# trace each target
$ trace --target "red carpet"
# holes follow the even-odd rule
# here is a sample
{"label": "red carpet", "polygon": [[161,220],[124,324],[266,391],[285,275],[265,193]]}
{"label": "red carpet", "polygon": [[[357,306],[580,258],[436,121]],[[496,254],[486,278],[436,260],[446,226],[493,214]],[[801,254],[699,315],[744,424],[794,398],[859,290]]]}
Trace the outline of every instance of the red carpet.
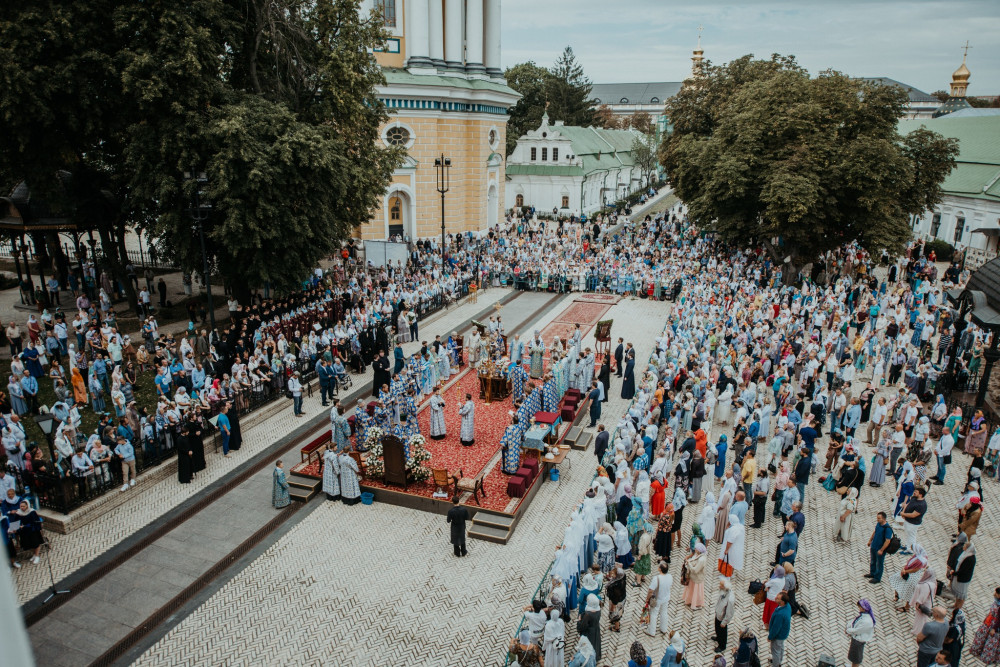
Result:
{"label": "red carpet", "polygon": [[[512,400],[496,401],[488,405],[479,400],[478,376],[473,372],[466,372],[455,385],[443,393],[447,434],[443,440],[430,439],[430,411],[425,406],[418,414],[420,428],[426,439],[426,448],[431,454],[430,468],[446,468],[450,474],[461,469],[466,477],[476,477],[500,448],[500,440],[510,420],[508,412],[512,407]],[[497,470],[490,472],[484,482],[488,498],[480,498],[482,507],[500,511],[505,510],[511,499],[506,493],[507,476]],[[459,439],[461,419],[457,411],[464,402],[466,393],[472,394],[476,407],[475,428],[475,445],[468,447],[461,446]],[[300,464],[291,468],[293,473],[316,478],[321,477],[319,462],[306,465]],[[431,483],[410,484],[404,492],[430,498],[436,489]],[[401,487],[386,485],[375,479],[363,479],[362,484],[403,492]],[[474,497],[468,504],[475,505]]]}
{"label": "red carpet", "polygon": [[576,324],[580,324],[582,334],[584,338],[590,331],[604,316],[620,298],[613,295],[584,295],[574,299],[570,306],[563,311],[549,324],[542,331],[542,340],[549,344],[555,336],[559,336],[564,345],[571,336]]}

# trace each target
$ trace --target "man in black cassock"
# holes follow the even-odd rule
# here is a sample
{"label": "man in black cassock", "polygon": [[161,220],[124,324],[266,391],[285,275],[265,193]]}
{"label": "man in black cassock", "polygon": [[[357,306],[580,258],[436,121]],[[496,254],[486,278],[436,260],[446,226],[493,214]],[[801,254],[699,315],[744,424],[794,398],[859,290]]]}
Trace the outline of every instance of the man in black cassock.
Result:
{"label": "man in black cassock", "polygon": [[384,350],[379,350],[377,357],[373,360],[373,384],[372,395],[377,397],[383,384],[389,385],[391,381],[391,375],[389,371],[390,367],[390,362]]}
{"label": "man in black cassock", "polygon": [[[623,338],[619,337],[617,346],[614,353],[616,372],[616,376],[620,378],[622,377],[623,368],[622,364],[624,355],[624,344]],[[607,391],[608,387],[606,385],[605,390]]]}
{"label": "man in black cassock", "polygon": [[456,494],[453,498],[453,507],[447,512],[447,521],[450,525],[451,536],[450,540],[454,547],[454,554],[458,557],[463,557],[467,555],[466,546],[466,522],[469,518],[468,510],[463,506],[459,504],[460,500],[460,496]]}
{"label": "man in black cassock", "polygon": [[242,436],[238,411],[231,401],[227,401],[227,410],[226,415],[230,422],[230,434],[229,447],[230,451],[238,451],[242,444]]}

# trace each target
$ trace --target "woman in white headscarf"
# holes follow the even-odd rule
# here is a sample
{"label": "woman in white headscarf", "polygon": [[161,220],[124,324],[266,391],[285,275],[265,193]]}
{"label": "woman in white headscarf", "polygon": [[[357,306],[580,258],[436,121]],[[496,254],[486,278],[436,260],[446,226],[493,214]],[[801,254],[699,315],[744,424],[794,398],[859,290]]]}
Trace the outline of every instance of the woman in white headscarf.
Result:
{"label": "woman in white headscarf", "polygon": [[720,558],[727,559],[729,563],[733,568],[735,573],[743,569],[745,546],[745,527],[740,523],[738,515],[729,514],[729,525],[724,534],[722,542],[723,546]]}
{"label": "woman in white headscarf", "polygon": [[596,549],[596,561],[600,566],[601,571],[606,575],[610,573],[615,564],[615,546],[614,537],[615,531],[609,523],[605,522],[599,532],[595,535]]}
{"label": "woman in white headscarf", "polygon": [[853,519],[857,509],[858,488],[851,487],[848,493],[840,503],[839,522],[835,524],[836,528],[834,536],[834,541],[841,541],[846,542],[850,540],[853,523]]}
{"label": "woman in white headscarf", "polygon": [[545,664],[550,665],[560,666],[565,664],[564,650],[565,642],[565,625],[556,609],[550,612],[550,619],[545,625],[542,648],[544,653]]}
{"label": "woman in white headscarf", "polygon": [[631,544],[626,526],[617,520],[614,524],[615,534],[614,539],[616,547],[616,560],[626,569],[630,568],[634,561]]}
{"label": "woman in white headscarf", "polygon": [[674,520],[672,530],[672,538],[674,541],[674,545],[679,547],[681,544],[681,530],[683,522],[683,509],[688,503],[684,490],[678,487],[675,491],[672,501],[674,512]]}
{"label": "woman in white headscarf", "polygon": [[580,637],[587,640],[589,648],[591,648],[596,660],[600,659],[601,643],[600,623],[601,617],[601,610],[600,601],[596,595],[591,594],[587,596],[585,611],[581,613],[577,626],[577,631]]}
{"label": "woman in white headscarf", "polygon": [[577,646],[575,655],[567,667],[596,667],[597,656],[595,650],[590,641],[586,636],[580,636]]}
{"label": "woman in white headscarf", "polygon": [[706,495],[706,504],[702,509],[698,519],[698,522],[701,526],[706,539],[706,543],[714,537],[715,527],[715,514],[717,510],[716,500],[713,493],[710,490]]}

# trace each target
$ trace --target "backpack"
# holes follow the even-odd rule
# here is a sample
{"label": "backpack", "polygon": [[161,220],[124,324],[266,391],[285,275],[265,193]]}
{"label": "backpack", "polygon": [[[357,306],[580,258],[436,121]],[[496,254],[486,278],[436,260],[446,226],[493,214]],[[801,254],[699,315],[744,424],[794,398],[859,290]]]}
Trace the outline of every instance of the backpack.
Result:
{"label": "backpack", "polygon": [[886,553],[890,555],[896,554],[899,550],[901,546],[901,542],[899,537],[897,535],[893,534],[886,549]]}

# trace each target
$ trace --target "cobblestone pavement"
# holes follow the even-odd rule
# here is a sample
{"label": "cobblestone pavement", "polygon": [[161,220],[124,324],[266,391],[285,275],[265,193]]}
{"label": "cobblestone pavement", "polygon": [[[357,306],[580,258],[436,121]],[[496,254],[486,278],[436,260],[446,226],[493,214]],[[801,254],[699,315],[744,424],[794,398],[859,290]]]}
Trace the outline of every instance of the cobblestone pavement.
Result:
{"label": "cobblestone pavement", "polygon": [[[70,574],[215,482],[239,468],[248,460],[311,418],[329,410],[321,405],[317,389],[312,397],[303,401],[304,418],[294,418],[290,400],[278,414],[254,426],[244,429],[243,448],[228,459],[217,453],[209,453],[207,469],[198,475],[190,484],[182,485],[172,476],[152,484],[144,484],[141,476],[135,488],[129,490],[130,500],[109,511],[106,515],[66,535],[45,532],[52,545],[52,551],[42,555],[43,559],[50,558],[56,581]],[[480,294],[476,304],[463,304],[438,314],[422,325],[426,334],[449,332],[462,324],[475,313],[488,307],[509,294],[511,290],[492,289]],[[13,573],[19,603],[23,604],[49,587],[48,569],[43,564],[36,566],[26,565]],[[353,376],[355,387],[370,383],[372,374],[370,365],[364,374]],[[403,346],[407,354],[416,350],[420,343],[410,343]]]}
{"label": "cobblestone pavement", "polygon": [[[469,557],[458,561],[451,554],[448,527],[442,516],[382,505],[348,507],[326,502],[143,655],[138,665],[184,665],[197,661],[216,664],[299,664],[385,665],[389,654],[396,665],[495,665],[507,638],[519,621],[520,611],[537,585],[561,539],[570,508],[579,501],[593,474],[594,460],[590,452],[572,451],[558,483],[545,482],[507,546],[469,540]],[[640,360],[649,356],[653,338],[661,332],[668,304],[651,304],[641,300],[623,300],[606,315],[616,319],[616,328],[635,336]],[[620,416],[626,407],[617,381],[605,407],[605,416]],[[539,329],[569,302],[571,295],[549,310]],[[592,333],[583,344],[593,346]]]}
{"label": "cobblestone pavement", "polygon": [[[137,662],[143,665],[224,664],[320,665],[381,665],[387,663],[422,665],[502,665],[505,646],[561,539],[569,511],[580,499],[594,472],[592,453],[572,451],[559,483],[545,483],[507,546],[470,540],[470,557],[453,559],[443,517],[388,506],[350,507],[326,502],[153,646]],[[823,490],[813,478],[806,493],[806,524],[796,565],[801,584],[798,598],[810,611],[810,619],[794,618],[784,664],[811,667],[825,653],[843,665],[849,641],[842,628],[855,616],[854,602],[860,597],[871,599],[878,621],[875,640],[866,648],[866,665],[902,665],[914,660],[915,645],[909,633],[912,615],[894,611],[888,577],[904,563],[904,555],[888,556],[884,581],[876,586],[863,579],[868,561],[867,543],[877,510],[892,510],[893,487],[864,487],[851,541],[843,545],[832,541],[840,497]],[[781,526],[768,512],[764,528],[748,530],[746,567],[735,579],[737,611],[730,633],[730,648],[740,629],[751,628],[762,641],[761,658],[766,665],[768,650],[758,608],[745,592],[750,579],[766,577]],[[954,508],[969,460],[957,452],[944,487],[934,487],[928,498],[930,508],[919,536],[941,580],[955,518]],[[684,606],[676,564],[670,607],[670,623],[686,640],[690,667],[708,666],[712,658],[713,606],[718,578],[714,572],[706,578],[706,609],[694,611]],[[979,563],[966,604],[969,640],[985,613],[998,573],[997,525],[987,512],[977,538]],[[667,642],[665,635],[649,638],[637,624],[646,590],[630,587],[621,634],[610,633],[604,621],[602,664],[625,665],[631,643],[639,638],[657,665]],[[620,303],[608,314],[619,323],[611,332],[617,338],[623,321],[641,360],[648,357],[654,336],[661,330],[669,305],[631,299]],[[626,408],[616,381],[603,416],[608,424]],[[567,660],[577,641],[575,617],[567,626]],[[685,539],[702,506],[691,505],[685,513]],[[986,481],[987,507],[997,485]],[[710,563],[718,557],[718,544],[709,547]],[[714,442],[724,426],[711,433]],[[817,450],[825,452],[825,437]]]}

